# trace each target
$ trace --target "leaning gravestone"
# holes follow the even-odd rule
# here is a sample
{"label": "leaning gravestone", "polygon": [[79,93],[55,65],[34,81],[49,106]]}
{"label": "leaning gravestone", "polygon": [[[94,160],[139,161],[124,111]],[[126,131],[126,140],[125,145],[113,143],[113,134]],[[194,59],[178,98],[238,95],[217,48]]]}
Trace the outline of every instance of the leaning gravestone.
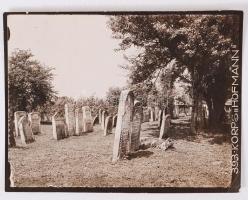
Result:
{"label": "leaning gravestone", "polygon": [[117,124],[115,134],[114,144],[113,151],[113,161],[115,161],[126,156],[127,156],[130,151],[130,143],[131,125],[131,121],[133,117],[134,96],[132,91],[128,90],[123,90],[125,91],[122,91],[120,96],[118,110]]}
{"label": "leaning gravestone", "polygon": [[58,117],[56,112],[55,115],[52,116],[52,122],[53,134],[53,138],[57,140],[60,140],[66,138],[68,136],[67,131],[66,122],[65,124],[65,119],[61,117]]}
{"label": "leaning gravestone", "polygon": [[98,122],[99,124],[99,116],[97,114],[93,119],[93,126],[97,124]]}
{"label": "leaning gravestone", "polygon": [[112,133],[112,116],[107,116],[105,122],[104,132],[104,136],[106,136]]}
{"label": "leaning gravestone", "polygon": [[117,119],[117,115],[114,115],[113,118],[112,122],[112,126],[113,128],[116,127]]}
{"label": "leaning gravestone", "polygon": [[41,133],[41,126],[40,121],[41,123],[41,117],[39,112],[33,112],[28,114],[29,121],[30,121],[33,133],[33,134],[37,135],[35,134]]}
{"label": "leaning gravestone", "polygon": [[105,122],[106,118],[108,115],[107,111],[102,111],[102,115],[101,120],[102,118],[101,127],[104,131],[105,126]]}
{"label": "leaning gravestone", "polygon": [[83,108],[82,106],[83,116],[83,128],[84,132],[92,132],[93,130],[93,122],[91,114],[91,111],[89,106],[84,106]]}
{"label": "leaning gravestone", "polygon": [[159,139],[162,139],[167,133],[168,135],[169,128],[170,130],[171,116],[169,114],[165,115],[166,114],[163,114],[162,125],[161,123],[160,134]]}
{"label": "leaning gravestone", "polygon": [[19,121],[21,117],[26,116],[27,113],[24,111],[17,111],[14,113],[14,117],[15,131],[15,135],[16,137],[20,135],[18,127],[18,121]]}
{"label": "leaning gravestone", "polygon": [[73,104],[65,104],[65,117],[67,128],[68,128],[68,132],[69,136],[75,135],[76,124],[75,115],[75,109]]}
{"label": "leaning gravestone", "polygon": [[143,111],[142,106],[140,102],[136,101],[134,104],[133,119],[131,123],[131,140],[130,151],[133,152],[138,150],[140,145],[140,137],[141,125],[143,118]]}
{"label": "leaning gravestone", "polygon": [[75,129],[75,135],[79,136],[83,131],[83,112],[81,108],[76,108],[75,111],[75,122],[76,120]]}
{"label": "leaning gravestone", "polygon": [[31,143],[35,141],[32,130],[30,122],[27,115],[23,116],[22,116],[18,122],[18,128],[20,133],[21,139],[22,144],[25,145],[29,143]]}

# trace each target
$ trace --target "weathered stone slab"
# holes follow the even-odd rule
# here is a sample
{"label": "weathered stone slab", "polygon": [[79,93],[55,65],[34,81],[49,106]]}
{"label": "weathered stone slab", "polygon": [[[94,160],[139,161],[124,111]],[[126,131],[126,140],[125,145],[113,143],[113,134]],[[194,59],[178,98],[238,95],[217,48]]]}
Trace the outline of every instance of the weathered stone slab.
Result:
{"label": "weathered stone slab", "polygon": [[60,117],[57,116],[57,112],[56,114],[52,116],[52,120],[53,134],[53,138],[57,140],[60,140],[65,138],[68,137],[67,128],[66,123],[64,118]]}
{"label": "weathered stone slab", "polygon": [[28,114],[29,121],[30,121],[33,133],[34,134],[36,135],[37,134],[41,133],[41,123],[40,125],[41,120],[41,116],[39,112],[33,112]]}
{"label": "weathered stone slab", "polygon": [[116,127],[114,143],[113,154],[113,161],[115,161],[126,156],[127,156],[130,151],[130,145],[131,125],[131,121],[133,117],[134,97],[133,92],[129,90],[125,90],[121,92],[121,93],[119,101],[118,112],[117,123]]}
{"label": "weathered stone slab", "polygon": [[117,119],[117,114],[113,116],[112,125],[113,128],[116,127]]}
{"label": "weathered stone slab", "polygon": [[142,106],[140,102],[136,101],[134,104],[133,118],[131,124],[131,139],[130,152],[134,152],[138,150],[140,145],[140,138],[141,124],[143,120],[143,110]]}
{"label": "weathered stone slab", "polygon": [[75,135],[79,136],[84,131],[83,122],[83,112],[81,108],[76,108],[75,111],[75,119],[76,123],[75,126],[76,124],[75,129]]}
{"label": "weathered stone slab", "polygon": [[76,125],[75,112],[75,108],[73,104],[65,104],[65,119],[68,131],[69,136],[71,136],[75,135],[76,131],[75,133]]}
{"label": "weathered stone slab", "polygon": [[14,118],[15,130],[15,134],[13,135],[17,136],[15,137],[20,136],[18,125],[18,121],[19,121],[21,117],[25,116],[28,114],[24,111],[16,111],[14,114]]}
{"label": "weathered stone slab", "polygon": [[97,114],[93,119],[93,126],[97,124],[99,124],[99,116]]}
{"label": "weathered stone slab", "polygon": [[92,132],[93,130],[93,122],[91,114],[91,110],[89,106],[84,106],[83,108],[82,106],[83,116],[83,128],[84,132]]}
{"label": "weathered stone slab", "polygon": [[143,122],[149,122],[150,117],[150,113],[148,109],[145,109],[143,112]]}
{"label": "weathered stone slab", "polygon": [[105,122],[104,132],[104,136],[106,136],[110,134],[112,134],[112,119],[113,121],[112,116],[107,116]]}
{"label": "weathered stone slab", "polygon": [[168,134],[169,128],[170,130],[171,116],[169,114],[165,115],[164,113],[163,116],[161,127],[160,130],[160,134],[159,138],[161,139],[164,138],[165,135]]}
{"label": "weathered stone slab", "polygon": [[30,121],[28,120],[28,116],[26,115],[24,116],[22,116],[18,122],[18,127],[21,138],[21,141],[23,145],[25,145],[29,143],[31,143],[35,141],[32,130]]}
{"label": "weathered stone slab", "polygon": [[158,115],[158,127],[160,128],[162,123],[163,113],[163,111],[161,110],[159,110]]}
{"label": "weathered stone slab", "polygon": [[101,127],[103,131],[105,127],[105,122],[107,115],[108,117],[108,112],[106,111],[102,111],[102,115],[101,120],[102,118]]}
{"label": "weathered stone slab", "polygon": [[155,117],[155,121],[157,121],[159,117],[159,112],[160,110],[158,106],[155,106],[154,113]]}
{"label": "weathered stone slab", "polygon": [[154,109],[153,108],[149,108],[149,110],[150,114],[149,112],[150,116],[149,121],[152,122],[156,121],[155,120],[155,116]]}

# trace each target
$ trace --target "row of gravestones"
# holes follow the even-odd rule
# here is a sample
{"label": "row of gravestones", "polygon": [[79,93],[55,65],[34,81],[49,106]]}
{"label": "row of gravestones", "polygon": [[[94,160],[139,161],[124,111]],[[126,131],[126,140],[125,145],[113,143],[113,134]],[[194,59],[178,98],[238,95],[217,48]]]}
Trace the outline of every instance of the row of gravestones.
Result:
{"label": "row of gravestones", "polygon": [[34,136],[35,135],[39,133],[41,133],[41,127],[40,123],[41,119],[40,114],[39,112],[26,113],[25,111],[16,111],[14,114],[14,119],[15,129],[14,136],[16,137],[20,135],[22,144],[25,145],[27,144],[35,141]]}
{"label": "row of gravestones", "polygon": [[116,127],[114,143],[113,152],[113,162],[119,159],[124,158],[130,154],[138,150],[140,145],[140,136],[141,126],[142,122],[153,121],[157,120],[160,128],[160,133],[159,138],[162,139],[166,133],[167,134],[170,127],[171,119],[170,115],[167,115],[162,111],[158,109],[155,116],[153,109],[149,108],[143,111],[143,108],[140,102],[134,100],[134,95],[132,91],[128,90],[121,91],[119,102],[118,111],[117,123]]}
{"label": "row of gravestones", "polygon": [[89,132],[93,132],[93,120],[91,114],[91,110],[89,106],[84,106],[81,108],[76,108],[74,104],[65,104],[65,117],[60,117],[56,112],[52,117],[53,137],[54,139],[58,140],[66,138],[70,136],[76,135],[77,136],[81,135],[83,133]]}

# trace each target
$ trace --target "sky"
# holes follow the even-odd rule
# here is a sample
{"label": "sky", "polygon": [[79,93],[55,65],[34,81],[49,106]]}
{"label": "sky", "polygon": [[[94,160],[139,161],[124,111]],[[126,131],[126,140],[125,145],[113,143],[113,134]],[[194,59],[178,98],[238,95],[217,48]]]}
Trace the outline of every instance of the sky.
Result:
{"label": "sky", "polygon": [[55,74],[54,81],[54,86],[59,96],[69,96],[77,99],[82,96],[87,96],[94,95],[100,97],[104,97],[109,87],[116,86],[122,87],[126,85],[127,76],[127,72],[118,66],[126,63],[121,52],[116,53],[113,49],[118,48],[119,41],[112,38],[112,32],[107,26],[108,16],[100,15],[9,15],[7,21],[10,32],[10,38],[8,42],[8,48],[9,56],[16,48],[23,49],[30,49],[34,55],[35,59],[39,60],[42,64],[56,68],[53,72]]}

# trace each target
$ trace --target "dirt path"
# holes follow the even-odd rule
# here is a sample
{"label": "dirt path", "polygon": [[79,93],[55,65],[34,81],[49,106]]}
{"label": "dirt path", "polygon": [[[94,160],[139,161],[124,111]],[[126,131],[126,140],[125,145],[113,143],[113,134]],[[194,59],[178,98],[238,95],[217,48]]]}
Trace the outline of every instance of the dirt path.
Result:
{"label": "dirt path", "polygon": [[[76,187],[109,187],[113,186],[120,187],[126,187],[130,186],[143,187],[163,186],[174,187],[228,187],[231,180],[231,147],[229,143],[217,144],[211,144],[209,141],[213,138],[206,138],[200,135],[191,140],[187,137],[180,137],[175,140],[174,147],[165,151],[151,148],[145,150],[141,150],[134,154],[130,160],[123,160],[116,163],[111,162],[114,137],[114,134],[110,135],[104,137],[99,125],[94,127],[95,131],[81,136],[75,136],[59,141],[52,139],[52,127],[48,125],[42,125],[42,134],[36,136],[36,142],[29,144],[27,148],[11,148],[9,151],[9,159],[14,169],[14,178],[16,186],[32,187],[36,186],[41,187],[53,186]],[[159,133],[155,123],[146,123],[142,125],[142,137],[156,137]]]}

